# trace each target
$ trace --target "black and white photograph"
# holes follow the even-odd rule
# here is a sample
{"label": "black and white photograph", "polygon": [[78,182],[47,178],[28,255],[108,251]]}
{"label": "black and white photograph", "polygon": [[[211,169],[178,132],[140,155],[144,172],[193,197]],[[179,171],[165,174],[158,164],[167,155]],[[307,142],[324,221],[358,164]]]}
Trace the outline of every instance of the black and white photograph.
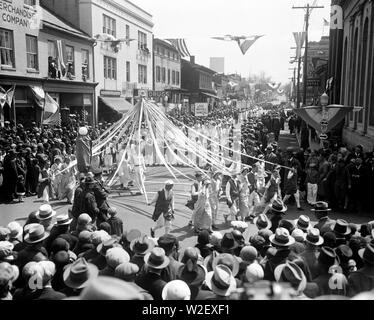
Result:
{"label": "black and white photograph", "polygon": [[140,319],[183,319],[199,315],[225,317],[244,315],[236,301],[261,300],[374,300],[374,202],[373,197],[374,169],[374,0],[0,0],[0,300],[26,301],[39,300],[116,300],[137,301],[136,307],[127,307]]}

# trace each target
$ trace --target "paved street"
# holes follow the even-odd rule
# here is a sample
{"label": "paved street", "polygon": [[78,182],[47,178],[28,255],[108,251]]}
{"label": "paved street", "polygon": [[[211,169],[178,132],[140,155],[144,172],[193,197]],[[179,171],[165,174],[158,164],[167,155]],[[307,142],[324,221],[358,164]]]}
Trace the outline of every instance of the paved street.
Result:
{"label": "paved street", "polygon": [[[146,205],[145,197],[139,195],[133,196],[126,192],[112,192],[109,197],[109,204],[117,208],[119,216],[124,222],[125,229],[128,230],[136,228],[149,235],[150,228],[153,224],[152,217],[153,208]],[[182,248],[196,244],[196,235],[188,223],[191,213],[189,209],[184,206],[189,196],[190,183],[186,178],[177,176],[178,182],[175,178],[175,210],[176,214],[172,232],[181,242]],[[42,203],[34,197],[26,199],[25,203],[9,204],[0,204],[0,225],[5,225],[11,221],[16,220],[23,224],[27,216],[31,211],[36,210]],[[155,193],[162,188],[165,180],[170,178],[170,174],[165,167],[148,167],[146,174],[146,185],[148,198],[151,200]],[[331,213],[333,218],[341,218],[359,224],[374,219],[369,216],[360,215]],[[222,202],[219,209],[219,226],[222,232],[229,229],[231,226],[225,224],[222,215],[224,211],[228,210],[226,203]],[[51,203],[57,214],[66,213],[69,207],[65,202],[53,201]],[[294,205],[290,205],[286,218],[289,219],[296,219],[301,212],[297,211]],[[280,144],[293,144],[293,137],[282,132],[280,140]],[[246,233],[246,238],[256,232],[256,227],[250,225]],[[192,177],[194,173],[190,168],[178,168],[185,174]],[[305,210],[303,213],[309,215],[313,221],[315,219],[309,207],[304,203]],[[163,231],[159,230],[156,233],[156,237],[160,236]]]}

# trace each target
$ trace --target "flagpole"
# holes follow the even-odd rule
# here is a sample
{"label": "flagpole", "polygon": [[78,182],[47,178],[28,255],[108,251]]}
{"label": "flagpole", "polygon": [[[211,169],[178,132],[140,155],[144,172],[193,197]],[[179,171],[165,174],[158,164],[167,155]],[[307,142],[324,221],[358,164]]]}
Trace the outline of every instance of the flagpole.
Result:
{"label": "flagpole", "polygon": [[14,90],[12,102],[13,109],[14,123],[15,127],[17,125],[16,112],[15,97],[15,87]]}
{"label": "flagpole", "polygon": [[40,126],[41,131],[43,131],[43,123],[45,112],[46,97],[46,93],[44,89],[44,82],[42,82],[42,86],[44,94],[44,99],[43,108],[41,113],[41,117]]}

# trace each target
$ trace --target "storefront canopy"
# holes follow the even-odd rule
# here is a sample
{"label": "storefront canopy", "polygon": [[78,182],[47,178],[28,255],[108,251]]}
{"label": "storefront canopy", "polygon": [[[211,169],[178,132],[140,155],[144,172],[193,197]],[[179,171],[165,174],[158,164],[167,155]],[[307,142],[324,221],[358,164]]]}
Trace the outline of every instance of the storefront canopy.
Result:
{"label": "storefront canopy", "polygon": [[133,105],[123,98],[119,97],[100,97],[98,98],[103,101],[101,102],[106,105],[106,106],[119,113],[123,114],[127,113],[130,109],[134,107]]}
{"label": "storefront canopy", "polygon": [[209,97],[217,99],[222,99],[220,97],[207,93],[203,92],[202,94],[203,94]]}

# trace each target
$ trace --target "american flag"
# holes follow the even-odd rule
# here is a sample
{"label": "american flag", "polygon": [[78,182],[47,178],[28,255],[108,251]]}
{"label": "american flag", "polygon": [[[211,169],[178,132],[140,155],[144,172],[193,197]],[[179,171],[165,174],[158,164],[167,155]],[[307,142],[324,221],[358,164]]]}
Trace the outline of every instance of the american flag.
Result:
{"label": "american flag", "polygon": [[181,57],[185,57],[190,56],[190,54],[186,45],[185,40],[186,39],[179,38],[177,39],[165,39],[170,42],[174,48],[178,51],[181,56]]}

